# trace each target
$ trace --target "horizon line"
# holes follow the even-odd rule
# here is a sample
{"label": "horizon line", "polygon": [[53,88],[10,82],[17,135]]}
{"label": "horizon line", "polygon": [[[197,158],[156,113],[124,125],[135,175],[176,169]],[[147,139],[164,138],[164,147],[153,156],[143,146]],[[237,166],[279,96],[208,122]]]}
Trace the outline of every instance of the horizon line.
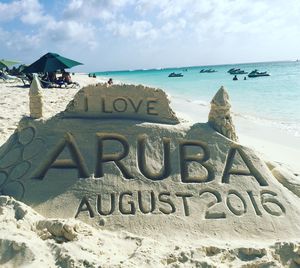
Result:
{"label": "horizon line", "polygon": [[230,63],[214,64],[200,65],[196,65],[169,67],[158,67],[148,68],[142,69],[144,68],[132,69],[128,69],[110,70],[100,71],[91,72],[89,73],[94,73],[113,72],[126,72],[141,71],[160,70],[176,69],[185,68],[207,67],[212,66],[217,66],[236,65],[250,64],[263,63],[271,63],[290,62],[296,62],[299,60],[297,59],[295,60],[276,60],[268,61],[248,62]]}

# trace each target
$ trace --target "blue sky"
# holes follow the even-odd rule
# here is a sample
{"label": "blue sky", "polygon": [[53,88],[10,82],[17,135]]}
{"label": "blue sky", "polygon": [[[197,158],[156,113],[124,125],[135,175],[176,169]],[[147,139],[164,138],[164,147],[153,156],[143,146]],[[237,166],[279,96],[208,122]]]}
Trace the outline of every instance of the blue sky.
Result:
{"label": "blue sky", "polygon": [[188,66],[231,63],[285,60],[294,60],[300,57],[300,0],[161,0],[55,0],[51,1],[31,0],[20,0],[8,1],[0,0],[0,58],[14,59],[29,64],[47,52],[55,52],[67,57],[83,62],[83,66],[76,67],[75,71],[93,71]]}

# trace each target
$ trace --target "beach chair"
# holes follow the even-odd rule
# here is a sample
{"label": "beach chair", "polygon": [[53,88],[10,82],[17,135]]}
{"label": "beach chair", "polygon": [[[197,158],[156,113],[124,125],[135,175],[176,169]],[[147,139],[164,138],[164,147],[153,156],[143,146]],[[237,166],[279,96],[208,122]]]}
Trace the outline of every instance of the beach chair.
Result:
{"label": "beach chair", "polygon": [[24,86],[24,87],[28,87],[30,86],[32,81],[32,77],[29,76],[24,74],[20,74],[22,75],[17,75],[18,78],[23,82]]}
{"label": "beach chair", "polygon": [[0,78],[2,81],[3,82],[8,83],[12,83],[20,81],[18,77],[9,75],[3,72],[0,72]]}
{"label": "beach chair", "polygon": [[56,84],[50,81],[41,79],[42,78],[39,78],[41,85],[43,88],[53,88],[58,87]]}
{"label": "beach chair", "polygon": [[80,86],[80,84],[76,82],[68,82],[70,83],[65,83],[66,88],[79,88]]}
{"label": "beach chair", "polygon": [[66,88],[78,88],[80,87],[79,83],[75,82],[69,82],[69,83],[62,81],[57,81],[54,83],[58,86],[55,87]]}

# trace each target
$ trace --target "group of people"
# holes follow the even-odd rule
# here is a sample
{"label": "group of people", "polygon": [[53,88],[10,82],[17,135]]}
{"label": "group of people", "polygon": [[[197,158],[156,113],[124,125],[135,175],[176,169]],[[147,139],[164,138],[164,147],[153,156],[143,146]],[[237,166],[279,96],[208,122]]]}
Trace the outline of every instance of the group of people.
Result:
{"label": "group of people", "polygon": [[[65,71],[66,70],[61,70],[61,76],[59,77],[57,77],[57,73],[55,72],[50,72],[46,73],[44,77],[42,79],[46,81],[48,81],[52,83],[63,84],[71,84],[73,83],[72,80],[70,73]],[[112,78],[109,78],[109,79],[107,82],[108,85],[112,85],[113,83],[113,82]],[[89,77],[91,77],[90,75],[89,73]]]}
{"label": "group of people", "polygon": [[[110,78],[109,79],[107,82],[108,85],[112,85],[113,84],[113,80],[114,79]],[[94,73],[90,73],[89,72],[88,77],[91,77],[96,78],[96,74]]]}
{"label": "group of people", "polygon": [[[234,81],[238,80],[237,76],[236,74],[233,78]],[[244,80],[247,80],[247,77],[245,75]]]}
{"label": "group of people", "polygon": [[59,77],[57,77],[57,73],[55,72],[48,72],[43,79],[53,83],[63,83],[70,84],[72,83],[72,79],[70,73],[65,71],[66,70],[61,70],[61,76]]}

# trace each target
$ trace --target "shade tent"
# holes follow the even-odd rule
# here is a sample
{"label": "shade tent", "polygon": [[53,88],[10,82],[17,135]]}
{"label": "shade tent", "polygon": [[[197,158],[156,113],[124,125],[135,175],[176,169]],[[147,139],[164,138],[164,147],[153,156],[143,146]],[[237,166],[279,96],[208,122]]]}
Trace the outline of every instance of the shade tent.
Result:
{"label": "shade tent", "polygon": [[55,53],[47,53],[38,60],[33,63],[26,68],[25,67],[24,72],[29,73],[39,73],[39,72],[43,73],[48,72],[52,72],[56,71],[60,69],[66,69],[71,68],[78,65],[82,65],[82,63],[63,57]]}
{"label": "shade tent", "polygon": [[7,68],[14,65],[21,63],[17,61],[6,60],[2,59],[0,61],[0,69]]}

